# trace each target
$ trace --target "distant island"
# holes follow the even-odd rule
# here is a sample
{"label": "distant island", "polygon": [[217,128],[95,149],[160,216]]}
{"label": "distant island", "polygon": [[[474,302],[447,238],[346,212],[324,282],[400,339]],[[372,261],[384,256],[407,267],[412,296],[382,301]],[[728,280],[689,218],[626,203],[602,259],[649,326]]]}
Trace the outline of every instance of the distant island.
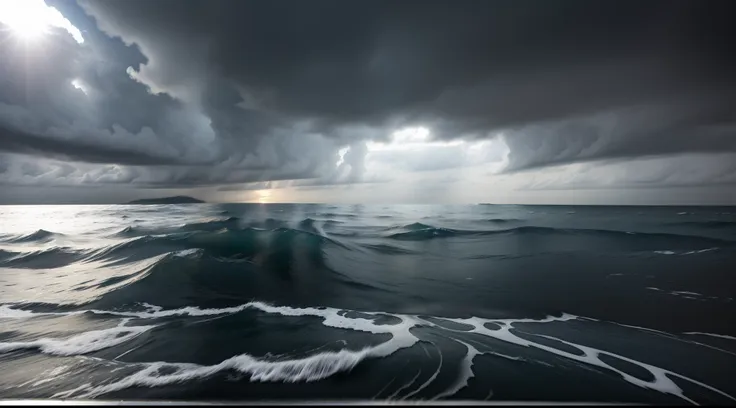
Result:
{"label": "distant island", "polygon": [[158,198],[144,199],[134,200],[127,203],[128,204],[186,204],[205,203],[205,201],[186,196],[175,196],[173,197],[166,197]]}

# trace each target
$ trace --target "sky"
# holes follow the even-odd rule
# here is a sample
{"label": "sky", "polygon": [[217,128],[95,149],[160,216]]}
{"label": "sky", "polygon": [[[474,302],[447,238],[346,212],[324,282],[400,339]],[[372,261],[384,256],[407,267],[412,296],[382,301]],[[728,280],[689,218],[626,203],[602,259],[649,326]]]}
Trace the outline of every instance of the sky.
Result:
{"label": "sky", "polygon": [[736,3],[730,0],[349,0],[0,0],[0,204],[87,203],[121,203],[140,198],[186,195],[213,202],[434,203],[698,205],[736,205],[736,25],[732,24]]}

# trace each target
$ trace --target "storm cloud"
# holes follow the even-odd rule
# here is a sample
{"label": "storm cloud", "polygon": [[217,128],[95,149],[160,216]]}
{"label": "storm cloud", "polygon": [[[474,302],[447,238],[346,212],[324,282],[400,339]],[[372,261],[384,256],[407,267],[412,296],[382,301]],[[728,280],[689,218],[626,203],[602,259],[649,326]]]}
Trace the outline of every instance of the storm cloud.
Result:
{"label": "storm cloud", "polygon": [[[509,189],[620,188],[714,185],[731,190],[734,180],[729,162],[736,150],[734,32],[732,21],[736,7],[731,1],[621,1],[461,0],[346,1],[114,0],[48,0],[85,38],[81,43],[62,26],[32,44],[13,38],[13,30],[0,24],[0,162],[0,183],[8,185],[119,185],[134,189],[214,187],[216,191],[384,184],[420,183],[412,188],[437,191],[438,186],[476,177],[489,189],[506,184]],[[417,140],[401,140],[401,132],[423,130]],[[626,163],[634,163],[641,172],[634,181]],[[686,163],[691,172],[675,171]]]}

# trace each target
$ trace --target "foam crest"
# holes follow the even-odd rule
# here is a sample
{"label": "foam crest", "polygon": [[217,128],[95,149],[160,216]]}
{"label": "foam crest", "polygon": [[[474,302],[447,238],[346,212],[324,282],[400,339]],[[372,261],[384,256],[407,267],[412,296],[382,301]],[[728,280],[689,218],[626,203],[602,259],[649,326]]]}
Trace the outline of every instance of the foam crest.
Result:
{"label": "foam crest", "polygon": [[[145,368],[121,380],[98,386],[89,386],[75,391],[84,391],[77,397],[88,398],[137,386],[155,387],[209,377],[223,371],[232,370],[249,375],[252,382],[311,382],[321,380],[340,372],[349,371],[366,358],[373,357],[384,357],[399,349],[412,346],[416,341],[407,341],[406,337],[399,336],[374,347],[368,347],[355,351],[345,349],[335,352],[324,352],[298,359],[279,361],[271,361],[246,354],[237,355],[212,366],[189,364],[160,362],[137,364]],[[167,370],[169,374],[162,374],[161,370]]]}
{"label": "foam crest", "polygon": [[685,299],[703,301],[708,301],[731,302],[733,298],[726,297],[710,296],[695,292],[690,291],[686,291],[664,290],[659,288],[653,287],[646,287],[647,291],[648,290],[664,293],[681,298]]}
{"label": "foam crest", "polygon": [[[642,388],[676,396],[688,402],[693,402],[672,379],[676,377],[736,401],[733,397],[715,388],[671,371],[606,351],[545,335],[531,334],[535,336],[558,342],[577,351],[570,352],[517,336],[512,330],[518,324],[542,324],[566,322],[573,320],[596,320],[567,314],[534,319],[444,318],[440,317],[422,318],[418,316],[375,312],[360,312],[364,317],[348,317],[350,311],[331,308],[301,308],[271,305],[256,301],[233,307],[216,309],[202,309],[195,307],[166,310],[158,306],[144,304],[145,311],[131,312],[89,310],[69,313],[101,313],[127,317],[118,327],[84,333],[65,340],[47,339],[16,343],[0,343],[0,353],[22,349],[38,349],[45,353],[63,355],[82,354],[123,343],[155,326],[125,326],[125,322],[131,318],[151,319],[174,316],[208,316],[238,313],[248,309],[289,317],[309,316],[321,319],[324,326],[333,328],[377,334],[389,334],[392,338],[377,345],[355,350],[324,351],[303,358],[274,360],[270,357],[259,358],[248,354],[240,354],[211,366],[182,363],[159,362],[135,364],[143,368],[131,375],[107,384],[86,387],[72,393],[84,397],[92,397],[136,386],[154,387],[209,377],[222,371],[231,370],[250,375],[251,381],[302,382],[318,381],[340,372],[349,371],[365,359],[386,357],[400,350],[412,347],[420,341],[410,330],[416,327],[428,327],[438,329],[436,334],[465,346],[467,350],[456,381],[436,398],[451,396],[467,386],[474,374],[472,369],[474,357],[481,354],[491,354],[512,360],[526,361],[522,358],[498,353],[492,350],[480,352],[471,342],[491,349],[493,344],[484,344],[475,339],[457,339],[458,335],[474,334],[519,346],[538,349],[572,361],[614,372],[627,382]],[[642,368],[651,374],[651,381],[640,379],[605,362],[601,356],[620,360]],[[434,374],[415,390],[406,394],[403,398],[414,396],[432,383],[443,369],[442,352],[438,366]],[[13,318],[35,317],[37,313],[2,307],[0,312]],[[394,324],[376,324],[373,317],[392,316],[400,321]],[[418,375],[395,392],[394,397],[409,388],[418,379]],[[441,324],[442,321],[468,326],[465,330],[454,329]],[[703,334],[695,331],[686,334]],[[661,332],[668,337],[675,336]]]}
{"label": "foam crest", "polygon": [[63,356],[68,356],[84,354],[115,346],[126,342],[153,328],[154,326],[125,326],[128,320],[124,319],[118,326],[108,329],[90,331],[79,334],[66,339],[44,338],[26,342],[4,342],[0,343],[0,353],[6,353],[20,350],[37,349],[42,353]]}
{"label": "foam crest", "polygon": [[[497,320],[476,318],[464,319],[451,319],[455,322],[469,324],[475,327],[467,333],[475,333],[492,338],[525,347],[533,347],[571,360],[609,370],[617,373],[626,381],[640,387],[657,391],[662,393],[674,395],[691,403],[696,403],[685,395],[683,391],[668,375],[677,377],[708,389],[732,400],[736,401],[735,398],[715,388],[692,379],[664,369],[609,352],[582,345],[577,344],[546,335],[535,335],[562,343],[580,351],[583,355],[579,355],[530,341],[517,336],[510,331],[515,323],[545,322],[570,320],[577,317],[570,315],[564,315],[560,318],[549,317],[541,320],[523,319],[514,320],[510,319]],[[642,380],[612,366],[601,360],[600,355],[605,355],[622,360],[640,367],[648,371],[654,377],[653,381]],[[495,323],[501,327],[497,330],[490,330],[483,325],[486,323]]]}
{"label": "foam crest", "polygon": [[22,309],[18,309],[11,307],[14,305],[0,305],[0,318],[11,319],[23,319],[46,316],[70,316],[83,314],[89,312],[85,310],[80,311],[62,312],[35,312]]}
{"label": "foam crest", "polygon": [[736,341],[736,337],[726,335],[709,333],[701,332],[687,332],[682,334],[691,335],[697,335],[713,337],[725,339],[732,340]]}
{"label": "foam crest", "polygon": [[14,235],[0,237],[0,241],[3,241],[11,243],[20,243],[43,242],[48,242],[52,240],[56,237],[62,236],[63,234],[53,232],[42,229],[40,229],[30,233],[23,235]]}
{"label": "foam crest", "polygon": [[203,254],[204,250],[200,248],[193,248],[189,249],[172,252],[171,255],[174,257],[176,257],[194,259],[200,258]]}
{"label": "foam crest", "polygon": [[679,253],[672,250],[658,250],[652,252],[662,255],[689,255],[705,253],[719,250],[721,248],[719,247],[704,248],[706,249],[685,251]]}

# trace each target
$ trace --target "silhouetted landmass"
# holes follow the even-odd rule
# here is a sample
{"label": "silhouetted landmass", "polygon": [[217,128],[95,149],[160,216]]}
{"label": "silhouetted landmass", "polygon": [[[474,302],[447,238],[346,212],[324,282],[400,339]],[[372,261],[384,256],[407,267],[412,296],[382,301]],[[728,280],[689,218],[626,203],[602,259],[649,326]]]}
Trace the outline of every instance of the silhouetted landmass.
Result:
{"label": "silhouetted landmass", "polygon": [[146,199],[142,199],[130,201],[128,204],[184,204],[205,203],[205,201],[186,196],[176,196],[172,197],[167,197]]}

